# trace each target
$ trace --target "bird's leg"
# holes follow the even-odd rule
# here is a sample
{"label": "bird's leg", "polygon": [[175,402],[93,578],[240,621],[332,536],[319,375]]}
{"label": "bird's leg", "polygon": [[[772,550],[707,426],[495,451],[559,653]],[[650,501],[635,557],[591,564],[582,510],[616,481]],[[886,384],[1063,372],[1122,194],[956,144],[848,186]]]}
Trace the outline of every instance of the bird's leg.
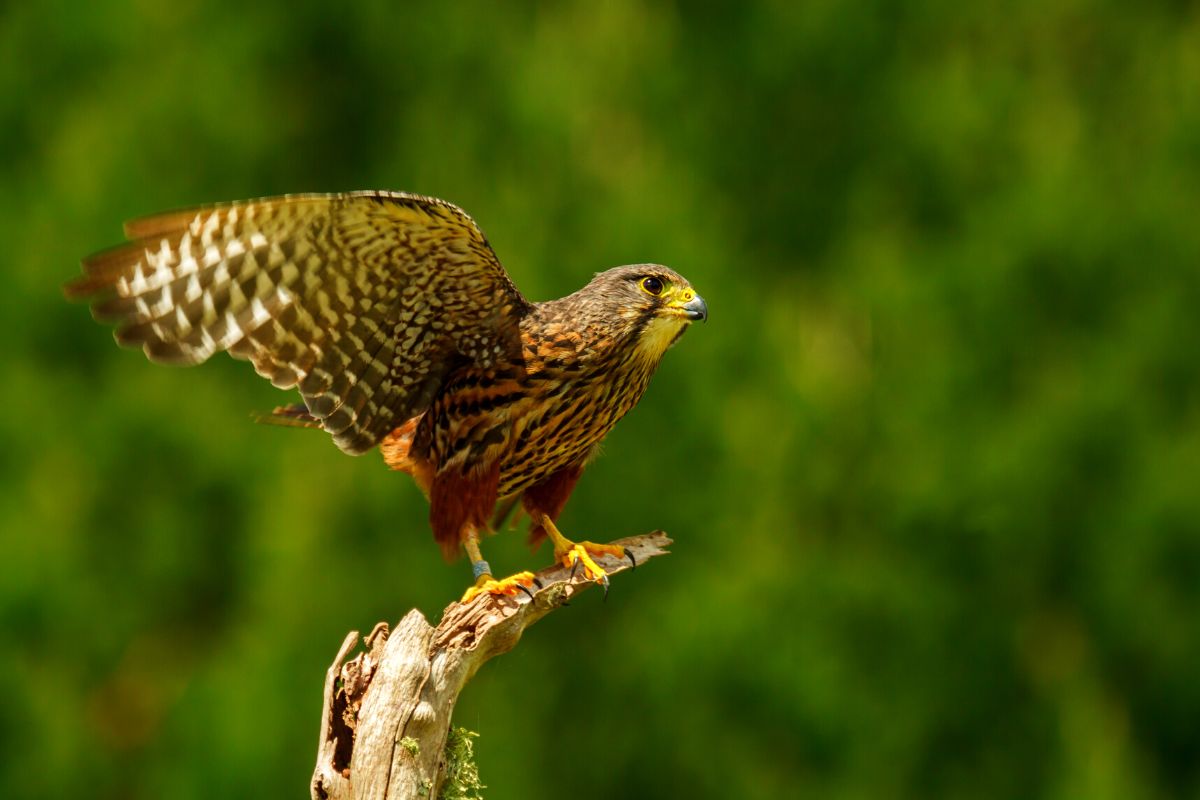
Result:
{"label": "bird's leg", "polygon": [[519,590],[533,598],[530,588],[535,585],[536,579],[531,572],[524,571],[501,580],[494,579],[488,564],[483,558],[478,543],[478,532],[473,528],[469,528],[464,534],[462,542],[472,566],[476,579],[473,585],[466,590],[460,602],[466,604],[482,593],[497,595],[515,596]]}
{"label": "bird's leg", "polygon": [[536,523],[541,526],[553,543],[555,560],[564,566],[574,569],[582,567],[585,578],[607,586],[608,582],[607,572],[594,562],[593,555],[611,555],[621,558],[628,558],[636,566],[632,553],[620,545],[599,544],[588,541],[573,542],[565,537],[557,528],[555,524],[545,512],[537,511],[532,514]]}

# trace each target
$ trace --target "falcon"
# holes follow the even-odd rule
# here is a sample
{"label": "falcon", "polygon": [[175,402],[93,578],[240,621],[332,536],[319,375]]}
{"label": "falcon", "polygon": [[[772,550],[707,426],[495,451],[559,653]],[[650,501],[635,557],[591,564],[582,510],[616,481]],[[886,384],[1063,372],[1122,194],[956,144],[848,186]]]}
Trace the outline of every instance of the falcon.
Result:
{"label": "falcon", "polygon": [[64,286],[67,297],[89,299],[96,319],[114,324],[117,343],[139,347],[154,362],[194,366],[221,350],[251,362],[257,372],[281,389],[297,389],[303,402],[275,410],[277,421],[324,429],[343,452],[356,455],[379,448],[387,465],[410,475],[429,501],[431,531],[449,561],[465,550],[476,578],[462,602],[481,594],[512,595],[533,585],[528,571],[498,581],[480,552],[480,536],[493,530],[493,514],[519,504],[531,519],[531,545],[550,538],[556,561],[608,585],[594,555],[632,556],[618,546],[570,541],[554,523],[604,437],[638,402],[665,353],[694,321],[707,319],[707,304],[678,272],[657,264],[628,265],[601,272],[575,294],[546,302],[530,302],[518,291],[477,225],[463,210],[443,200],[406,193],[357,192],[285,196],[199,207],[151,216],[125,224],[127,243],[84,259],[82,276]]}

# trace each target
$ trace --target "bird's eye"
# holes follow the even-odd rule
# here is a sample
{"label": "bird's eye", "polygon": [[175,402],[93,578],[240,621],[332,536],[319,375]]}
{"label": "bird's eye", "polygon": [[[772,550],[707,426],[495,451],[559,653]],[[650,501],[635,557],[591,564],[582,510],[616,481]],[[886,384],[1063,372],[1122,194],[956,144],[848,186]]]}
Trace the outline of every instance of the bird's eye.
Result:
{"label": "bird's eye", "polygon": [[655,296],[660,295],[664,288],[664,284],[660,278],[649,276],[642,279],[641,286],[648,294]]}

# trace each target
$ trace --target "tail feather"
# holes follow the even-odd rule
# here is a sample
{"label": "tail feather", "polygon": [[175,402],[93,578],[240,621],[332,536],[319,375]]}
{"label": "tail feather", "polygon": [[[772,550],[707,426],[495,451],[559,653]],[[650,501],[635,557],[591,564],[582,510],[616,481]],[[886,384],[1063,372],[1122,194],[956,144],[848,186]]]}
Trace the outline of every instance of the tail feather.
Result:
{"label": "tail feather", "polygon": [[491,519],[490,524],[492,532],[497,532],[505,528],[507,522],[507,530],[515,530],[520,522],[523,510],[520,506],[521,494],[515,494],[498,502]]}
{"label": "tail feather", "polygon": [[311,415],[304,403],[297,403],[289,405],[277,407],[269,414],[260,414],[255,417],[257,423],[280,426],[321,429],[321,422]]}

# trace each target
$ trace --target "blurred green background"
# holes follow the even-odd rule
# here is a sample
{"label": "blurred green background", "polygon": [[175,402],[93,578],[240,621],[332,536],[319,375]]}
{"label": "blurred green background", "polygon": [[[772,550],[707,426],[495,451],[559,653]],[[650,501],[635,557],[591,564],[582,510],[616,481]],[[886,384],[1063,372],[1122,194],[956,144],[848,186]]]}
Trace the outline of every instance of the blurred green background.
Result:
{"label": "blurred green background", "polygon": [[[119,241],[123,219],[181,205],[299,191],[399,188],[444,197],[470,211],[528,297],[560,297],[609,265],[654,260],[678,267],[708,300],[712,314],[672,351],[640,407],[619,426],[565,511],[564,531],[603,540],[663,527],[677,539],[674,553],[549,617],[467,687],[455,721],[474,730],[487,797],[1200,798],[1200,12],[1194,4],[865,2],[683,4],[261,4],[9,2],[0,13],[0,231],[4,243],[2,473],[0,793],[17,797],[304,797],[315,756],[322,676],[344,633],[419,607],[434,617],[469,581],[467,565],[441,562],[418,490],[371,455],[350,460],[320,434],[255,426],[249,417],[288,398],[225,356],[191,371],[152,366],[59,295],[83,255]],[[547,562],[511,533],[487,542],[488,557],[501,573]]]}

